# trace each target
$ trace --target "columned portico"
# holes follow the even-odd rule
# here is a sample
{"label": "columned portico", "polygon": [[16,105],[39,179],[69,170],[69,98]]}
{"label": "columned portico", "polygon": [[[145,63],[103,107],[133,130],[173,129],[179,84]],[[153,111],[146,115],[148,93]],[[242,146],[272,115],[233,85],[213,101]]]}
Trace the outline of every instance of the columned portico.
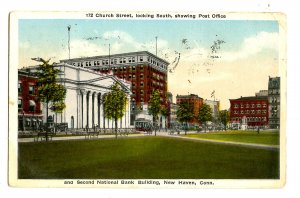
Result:
{"label": "columned portico", "polygon": [[[114,120],[110,120],[105,117],[105,111],[103,102],[105,94],[111,91],[111,88],[114,83],[120,84],[122,88],[125,92],[130,100],[130,84],[127,82],[117,78],[115,76],[105,75],[94,72],[87,69],[78,68],[71,65],[65,64],[60,65],[56,65],[57,68],[63,70],[65,75],[59,77],[62,77],[58,80],[63,83],[67,90],[65,102],[66,104],[66,108],[62,114],[62,119],[57,119],[58,123],[61,122],[67,122],[68,128],[77,129],[83,129],[87,127],[91,129],[92,127],[97,126],[100,128],[110,128],[114,127]],[[118,121],[118,127],[128,127],[130,126],[125,124],[130,120],[125,116],[128,116],[128,106],[123,118]],[[49,115],[55,113],[50,110]]]}

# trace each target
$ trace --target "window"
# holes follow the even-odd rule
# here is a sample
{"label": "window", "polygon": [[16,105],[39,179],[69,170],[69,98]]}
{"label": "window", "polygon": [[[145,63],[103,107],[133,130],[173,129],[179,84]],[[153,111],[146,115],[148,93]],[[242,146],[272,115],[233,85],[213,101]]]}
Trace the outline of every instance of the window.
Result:
{"label": "window", "polygon": [[263,109],[262,114],[266,114],[266,110],[264,110]]}
{"label": "window", "polygon": [[251,107],[254,108],[255,108],[255,104],[251,104]]}
{"label": "window", "polygon": [[18,93],[21,93],[22,91],[22,83],[20,81],[18,84]]}
{"label": "window", "polygon": [[251,110],[251,114],[255,114],[255,110]]}
{"label": "window", "polygon": [[22,99],[18,99],[18,109],[22,109],[23,108],[23,104]]}
{"label": "window", "polygon": [[261,106],[261,104],[257,104],[257,108],[260,108]]}
{"label": "window", "polygon": [[243,108],[244,108],[244,105],[242,103],[240,107]]}
{"label": "window", "polygon": [[135,83],[132,83],[132,87],[135,87]]}
{"label": "window", "polygon": [[34,86],[33,85],[29,85],[29,94],[32,95],[34,94]]}
{"label": "window", "polygon": [[257,110],[257,114],[261,114],[261,110]]}
{"label": "window", "polygon": [[238,108],[239,107],[237,103],[236,105],[235,103],[234,108]]}
{"label": "window", "polygon": [[241,110],[241,114],[244,114],[244,112],[245,111]]}
{"label": "window", "polygon": [[265,103],[261,106],[264,108],[266,108],[267,105]]}
{"label": "window", "polygon": [[34,101],[33,100],[29,100],[29,110],[30,112],[34,112],[35,111],[35,107],[36,105]]}
{"label": "window", "polygon": [[132,78],[135,79],[135,75],[133,74]]}
{"label": "window", "polygon": [[144,87],[144,83],[142,81],[140,84],[140,87]]}
{"label": "window", "polygon": [[[141,61],[143,61],[143,57],[141,55],[140,60]],[[149,61],[149,60],[148,59],[148,61]]]}
{"label": "window", "polygon": [[249,108],[251,106],[248,104],[246,104],[246,108]]}
{"label": "window", "polygon": [[143,79],[144,77],[144,75],[142,74],[140,74],[140,79]]}
{"label": "window", "polygon": [[132,70],[135,71],[135,66],[134,67],[133,65]]}

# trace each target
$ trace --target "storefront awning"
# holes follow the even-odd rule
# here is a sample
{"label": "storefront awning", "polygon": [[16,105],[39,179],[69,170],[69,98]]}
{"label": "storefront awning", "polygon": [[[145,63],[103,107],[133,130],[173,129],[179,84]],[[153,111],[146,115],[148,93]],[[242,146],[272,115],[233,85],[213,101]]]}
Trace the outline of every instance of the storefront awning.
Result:
{"label": "storefront awning", "polygon": [[30,122],[31,121],[28,117],[26,120],[26,121]]}
{"label": "storefront awning", "polygon": [[31,106],[35,106],[36,105],[34,101],[35,100],[29,100],[30,107]]}

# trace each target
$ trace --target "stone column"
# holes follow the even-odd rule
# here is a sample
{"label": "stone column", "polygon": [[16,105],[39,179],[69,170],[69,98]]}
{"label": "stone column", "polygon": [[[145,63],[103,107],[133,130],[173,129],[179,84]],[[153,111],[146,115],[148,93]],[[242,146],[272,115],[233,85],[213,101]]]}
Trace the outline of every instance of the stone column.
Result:
{"label": "stone column", "polygon": [[77,98],[76,104],[77,102],[76,113],[76,127],[74,128],[81,128],[82,124],[81,116],[82,112],[81,114],[82,108],[82,97],[81,90],[77,90],[77,96],[76,100]]}
{"label": "stone column", "polygon": [[103,104],[104,99],[104,95],[101,96],[102,104],[101,102],[101,107],[102,111],[101,109],[102,117],[102,128],[107,128],[107,126],[105,122],[106,121],[105,116],[104,103]]}
{"label": "stone column", "polygon": [[102,121],[101,116],[102,116],[101,111],[102,110],[101,107],[101,95],[99,92],[97,95],[97,123],[100,128],[102,128],[102,126],[101,119]]}
{"label": "stone column", "polygon": [[81,111],[82,115],[81,113],[82,119],[82,126],[80,127],[84,128],[86,127],[87,121],[87,116],[86,118],[87,114],[87,100],[85,99],[87,99],[86,95],[87,97],[87,93],[88,92],[84,91],[82,93],[82,113]]}

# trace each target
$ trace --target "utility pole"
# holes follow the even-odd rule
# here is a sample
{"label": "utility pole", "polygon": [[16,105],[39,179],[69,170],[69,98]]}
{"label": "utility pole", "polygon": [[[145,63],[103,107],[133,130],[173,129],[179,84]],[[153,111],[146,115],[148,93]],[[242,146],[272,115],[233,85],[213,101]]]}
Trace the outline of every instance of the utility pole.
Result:
{"label": "utility pole", "polygon": [[110,73],[111,69],[110,65],[111,67],[110,63],[111,65],[110,54],[110,43],[109,45],[109,71]]}
{"label": "utility pole", "polygon": [[156,57],[157,55],[157,39],[158,37],[156,35],[155,39],[156,37]]}
{"label": "utility pole", "polygon": [[70,59],[70,35],[71,25],[70,25],[66,28],[68,28],[68,47],[69,57],[69,61]]}

